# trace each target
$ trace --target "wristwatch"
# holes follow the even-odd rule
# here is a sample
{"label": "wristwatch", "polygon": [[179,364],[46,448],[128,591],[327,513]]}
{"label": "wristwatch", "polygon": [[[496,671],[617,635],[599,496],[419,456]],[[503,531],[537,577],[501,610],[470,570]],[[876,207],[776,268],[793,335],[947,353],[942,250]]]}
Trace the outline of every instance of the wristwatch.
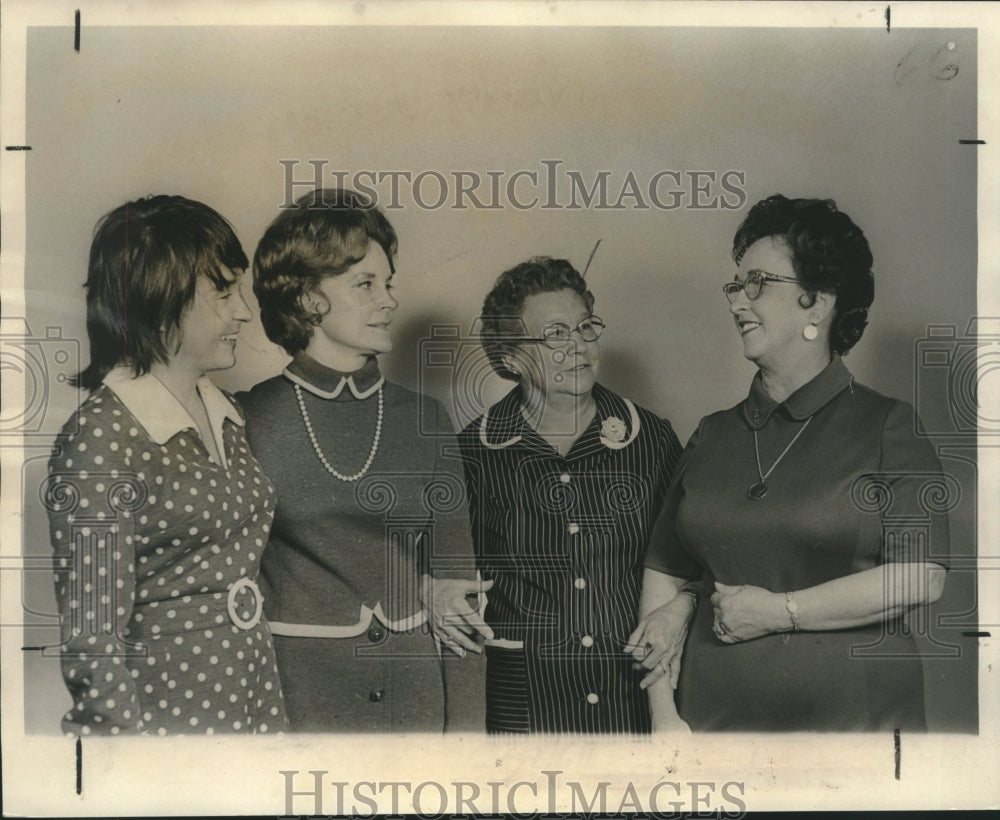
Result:
{"label": "wristwatch", "polygon": [[798,616],[798,604],[792,597],[792,592],[785,592],[786,604],[786,608],[792,625],[793,631],[797,632],[800,631]]}

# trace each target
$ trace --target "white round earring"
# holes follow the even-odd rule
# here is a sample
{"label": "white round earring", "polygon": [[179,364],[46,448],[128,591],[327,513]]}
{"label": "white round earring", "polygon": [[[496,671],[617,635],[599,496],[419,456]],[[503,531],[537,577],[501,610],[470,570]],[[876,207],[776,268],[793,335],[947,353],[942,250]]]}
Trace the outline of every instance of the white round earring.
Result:
{"label": "white round earring", "polygon": [[818,335],[818,330],[815,324],[811,323],[805,327],[802,332],[803,337],[808,341],[812,341],[816,339]]}

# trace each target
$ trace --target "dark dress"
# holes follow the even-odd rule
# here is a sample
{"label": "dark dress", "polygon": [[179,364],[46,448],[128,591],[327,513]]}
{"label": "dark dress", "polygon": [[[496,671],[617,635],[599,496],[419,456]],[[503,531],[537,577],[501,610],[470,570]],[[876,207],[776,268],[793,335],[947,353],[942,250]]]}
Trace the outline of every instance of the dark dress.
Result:
{"label": "dark dress", "polygon": [[496,581],[489,594],[485,618],[495,633],[495,640],[487,643],[487,730],[493,732],[645,733],[651,728],[648,700],[624,644],[637,623],[643,557],[681,447],[669,423],[598,385],[592,390],[598,413],[564,458],[526,423],[521,412],[521,388],[516,388],[460,434],[469,485],[475,546],[482,576]]}
{"label": "dark dress", "polygon": [[[758,374],[744,403],[704,418],[683,453],[665,508],[668,536],[649,549],[648,567],[683,578],[703,578],[709,595],[716,580],[728,585],[756,585],[777,593],[800,590],[889,562],[947,562],[946,484],[931,444],[915,436],[913,408],[856,384],[838,357],[822,373],[779,405],[766,396]],[[679,713],[694,730],[921,730],[925,727],[921,662],[914,637],[904,629],[901,619],[841,631],[777,633],[743,643],[724,645],[713,636],[713,608],[704,600],[693,622],[683,658],[678,694]],[[746,489],[758,480],[753,431],[758,430],[760,461],[765,473],[810,416],[809,425],[767,479],[768,491],[764,499],[749,500]]]}
{"label": "dark dress", "polygon": [[[272,626],[291,730],[333,732],[384,732],[482,730],[482,663],[478,656],[459,658],[448,651],[440,653],[426,621],[417,589],[420,574],[474,579],[475,573],[462,473],[453,430],[444,408],[436,400],[384,381],[374,357],[353,375],[334,371],[301,352],[281,374],[239,395],[245,409],[249,442],[275,484],[278,499],[273,531],[262,561],[263,608]],[[310,440],[295,392],[298,387],[317,442],[330,465],[348,477],[361,471],[371,450],[378,419],[379,391],[383,392],[383,418],[378,448],[368,471],[354,482],[340,481],[325,470]]]}
{"label": "dark dress", "polygon": [[75,733],[212,734],[218,732],[265,733],[288,728],[267,619],[261,619],[255,581],[274,510],[273,487],[248,449],[241,415],[228,398],[205,378],[198,385],[226,465],[213,463],[187,412],[153,375],[131,379],[116,370],[88,397],[57,438],[45,493],[57,566],[55,581],[63,634],[61,669],[75,705],[63,719],[63,729]]}

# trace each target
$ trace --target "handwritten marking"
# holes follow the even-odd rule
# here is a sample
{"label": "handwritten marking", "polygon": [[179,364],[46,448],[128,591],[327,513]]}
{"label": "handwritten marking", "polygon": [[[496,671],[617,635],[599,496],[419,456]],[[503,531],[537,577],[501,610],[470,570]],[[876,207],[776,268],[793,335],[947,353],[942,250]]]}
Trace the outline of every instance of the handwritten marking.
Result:
{"label": "handwritten marking", "polygon": [[884,15],[886,23],[886,28],[887,32],[891,32],[891,9],[888,4],[885,9],[885,13]]}
{"label": "handwritten marking", "polygon": [[74,49],[76,52],[80,52],[81,33],[81,13],[78,8],[75,12],[74,41]]}
{"label": "handwritten marking", "polygon": [[983,637],[987,638],[991,637],[991,633],[987,631],[963,631],[961,634],[962,637],[972,637],[979,638]]}
{"label": "handwritten marking", "polygon": [[900,729],[897,727],[894,731],[894,747],[895,769],[895,779],[900,781],[901,757],[901,742]]}
{"label": "handwritten marking", "polygon": [[958,141],[960,145],[985,145],[987,141],[983,140],[979,140],[961,139]]}
{"label": "handwritten marking", "polygon": [[14,145],[10,146],[6,146],[5,149],[8,151],[28,151],[32,150],[32,146],[18,145]]}

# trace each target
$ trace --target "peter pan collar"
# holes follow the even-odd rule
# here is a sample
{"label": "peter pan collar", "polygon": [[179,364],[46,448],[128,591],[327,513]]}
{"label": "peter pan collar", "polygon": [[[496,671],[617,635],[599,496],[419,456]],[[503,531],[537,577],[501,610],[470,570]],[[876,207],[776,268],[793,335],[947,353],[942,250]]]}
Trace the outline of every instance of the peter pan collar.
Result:
{"label": "peter pan collar", "polygon": [[[324,399],[339,399],[346,385],[352,398],[362,400],[372,395],[386,382],[380,372],[377,360],[374,356],[369,357],[361,368],[351,373],[345,373],[325,366],[304,352],[299,352],[283,371],[286,378],[312,393]],[[350,396],[345,395],[343,400],[349,400]]]}
{"label": "peter pan collar", "polygon": [[834,356],[828,366],[809,382],[797,390],[782,403],[778,403],[771,399],[763,387],[761,374],[757,372],[751,385],[749,396],[743,403],[743,414],[748,424],[756,430],[763,427],[775,410],[783,406],[790,417],[795,420],[801,421],[813,415],[825,406],[844,390],[852,385],[853,377],[840,356]]}
{"label": "peter pan collar", "polygon": [[[599,385],[595,385],[592,392],[596,405],[595,418],[572,447],[568,456],[575,458],[627,447],[638,437],[641,427],[638,412],[634,404],[628,399],[620,397]],[[521,411],[522,393],[521,387],[517,386],[499,402],[491,407],[480,419],[479,434],[481,443],[489,449],[500,449],[522,442],[533,449],[551,450],[551,446],[528,424]]]}
{"label": "peter pan collar", "polygon": [[[139,422],[154,442],[163,445],[179,432],[188,429],[198,430],[196,422],[175,396],[151,372],[137,377],[129,366],[119,366],[110,371],[103,380],[103,384],[112,390],[119,399]],[[226,418],[243,427],[244,421],[240,412],[219,388],[215,386],[207,376],[201,376],[195,384],[205,406],[217,448],[224,467],[226,462],[223,434],[223,426]]]}

